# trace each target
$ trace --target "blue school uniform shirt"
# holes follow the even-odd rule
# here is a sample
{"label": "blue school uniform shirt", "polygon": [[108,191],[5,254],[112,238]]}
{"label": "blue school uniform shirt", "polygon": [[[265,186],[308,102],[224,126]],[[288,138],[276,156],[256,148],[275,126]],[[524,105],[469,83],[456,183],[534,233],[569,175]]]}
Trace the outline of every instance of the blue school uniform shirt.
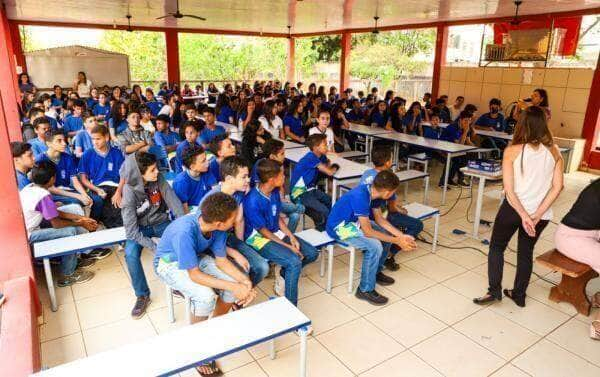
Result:
{"label": "blue school uniform shirt", "polygon": [[[372,168],[365,171],[361,177],[359,183],[361,185],[372,185],[376,175],[379,173],[376,169]],[[382,207],[386,205],[386,201],[382,199],[378,199],[371,202],[371,208],[378,208]],[[390,197],[389,201],[395,201],[397,197],[395,193]]]}
{"label": "blue school uniform shirt", "polygon": [[454,143],[455,141],[460,139],[462,135],[462,131],[458,125],[457,123],[452,123],[446,127],[442,132],[440,139]]}
{"label": "blue school uniform shirt", "polygon": [[370,125],[374,123],[376,123],[378,127],[385,127],[386,124],[388,120],[388,118],[387,114],[382,114],[378,111],[374,111],[371,116],[371,118],[369,124]]}
{"label": "blue school uniform shirt", "polygon": [[216,230],[211,232],[210,238],[206,238],[201,232],[199,224],[199,213],[195,213],[182,216],[170,223],[164,231],[162,236],[157,246],[155,257],[155,262],[162,259],[168,263],[177,262],[179,270],[188,270],[199,266],[199,258],[203,255],[210,255],[210,251],[216,258],[222,258],[226,257],[226,245],[227,233],[225,232]]}
{"label": "blue school uniform shirt", "polygon": [[83,150],[81,151],[84,152],[88,150],[93,148],[92,140],[91,137],[88,132],[85,129],[78,131],[76,135],[74,141],[75,148],[79,147]]}
{"label": "blue school uniform shirt", "polygon": [[128,128],[128,125],[127,120],[122,120],[117,124],[115,124],[115,120],[111,118],[108,123],[109,124],[109,128],[113,128],[115,131],[115,135],[118,135],[124,131]]}
{"label": "blue school uniform shirt", "polygon": [[145,103],[145,104],[150,110],[151,114],[155,117],[157,116],[161,109],[164,105],[162,102],[154,101],[150,101]]}
{"label": "blue school uniform shirt", "polygon": [[211,174],[207,172],[201,174],[197,179],[191,176],[188,171],[183,171],[177,175],[173,183],[173,188],[176,194],[182,203],[186,203],[190,206],[198,206],[203,197],[208,193],[217,182]]}
{"label": "blue school uniform shirt", "polygon": [[156,145],[164,147],[168,146],[172,146],[175,145],[180,142],[180,138],[178,134],[175,132],[171,132],[165,133],[160,131],[156,131],[154,135],[154,141]]}
{"label": "blue school uniform shirt", "polygon": [[505,127],[504,118],[503,114],[498,113],[496,118],[492,118],[489,113],[485,113],[479,117],[475,123],[475,125],[485,127],[492,127],[495,131],[504,132]]}
{"label": "blue school uniform shirt", "polygon": [[79,172],[86,174],[87,178],[95,185],[99,184],[106,181],[110,181],[118,184],[120,180],[119,170],[124,161],[124,157],[122,152],[118,148],[110,146],[106,155],[102,155],[93,148],[86,151],[82,156],[79,163]]}
{"label": "blue school uniform shirt", "polygon": [[95,104],[92,110],[92,113],[96,116],[103,115],[105,119],[108,119],[110,114],[111,109],[109,104],[104,105],[104,106],[98,103],[96,104]]}
{"label": "blue school uniform shirt", "polygon": [[83,121],[82,117],[74,116],[73,115],[68,117],[64,120],[63,126],[63,130],[68,133],[69,132],[76,132],[82,129],[83,129]]}
{"label": "blue school uniform shirt", "polygon": [[[258,249],[264,246],[266,238],[260,236],[259,230],[265,228],[274,233],[279,232],[279,218],[281,210],[281,199],[279,193],[271,192],[270,196],[267,196],[260,191],[258,187],[254,187],[243,201],[245,226],[244,235],[246,242]],[[257,236],[262,242],[252,244],[252,240],[256,240]]]}
{"label": "blue school uniform shirt", "polygon": [[51,129],[55,130],[58,129],[58,121],[54,118],[49,116],[45,116],[45,117],[48,121],[50,123]]}
{"label": "blue school uniform shirt", "polygon": [[424,126],[423,129],[423,137],[431,139],[440,139],[442,131],[442,128],[434,129],[433,128],[428,126]]}
{"label": "blue school uniform shirt", "polygon": [[29,179],[26,174],[18,170],[16,170],[17,181],[18,185],[18,189],[19,191],[23,189],[23,188],[31,183]]}
{"label": "blue school uniform shirt", "polygon": [[[408,128],[413,122],[414,114],[411,112],[412,113],[408,113],[403,117],[402,122],[408,133]],[[421,123],[422,119],[421,115],[418,115],[415,122],[415,129],[411,132],[415,133],[417,132],[417,128],[420,123]]]}
{"label": "blue school uniform shirt", "polygon": [[216,118],[218,120],[217,121],[230,124],[230,119],[228,118],[232,117],[235,118],[235,112],[228,106],[225,106],[221,107],[220,111]]}
{"label": "blue school uniform shirt", "polygon": [[292,200],[297,198],[307,191],[315,188],[317,182],[318,174],[317,166],[328,161],[325,155],[319,157],[310,150],[305,156],[301,158],[296,165],[292,172],[290,183]]}
{"label": "blue school uniform shirt", "polygon": [[[73,156],[63,152],[60,155],[58,163],[55,163],[56,168],[56,176],[55,187],[72,187],[72,183],[71,179],[78,174],[78,169],[77,164]],[[49,161],[54,163],[48,156],[45,152],[36,158],[35,162],[39,163],[43,161]]]}
{"label": "blue school uniform shirt", "polygon": [[284,127],[287,126],[289,127],[291,132],[300,137],[304,137],[304,130],[302,126],[302,121],[300,117],[296,118],[291,114],[286,114],[283,120]]}
{"label": "blue school uniform shirt", "polygon": [[45,142],[36,137],[37,138],[30,139],[27,143],[31,145],[31,149],[34,156],[34,158],[36,158],[41,155],[45,153],[48,149],[48,148]]}
{"label": "blue school uniform shirt", "polygon": [[337,200],[330,212],[326,225],[326,232],[333,238],[342,240],[363,235],[359,229],[358,222],[358,217],[370,217],[371,211],[371,194],[369,185],[359,185],[345,194]]}
{"label": "blue school uniform shirt", "polygon": [[197,139],[197,143],[204,145],[206,145],[211,142],[214,138],[220,135],[226,134],[226,131],[224,127],[217,125],[215,129],[213,130],[212,130],[207,127],[204,128],[200,133]]}
{"label": "blue school uniform shirt", "polygon": [[61,108],[63,105],[64,101],[60,98],[59,98],[54,95],[51,98],[51,106],[56,107],[60,106]]}
{"label": "blue school uniform shirt", "polygon": [[222,179],[220,171],[220,165],[217,159],[218,158],[213,157],[210,161],[209,164],[208,173],[209,173],[215,178],[216,182],[218,182],[222,181]]}
{"label": "blue school uniform shirt", "polygon": [[[183,155],[186,149],[187,149],[192,145],[186,140],[184,140],[177,146],[176,151],[176,171],[180,173],[183,169]],[[194,145],[198,146],[200,145],[195,142],[194,141]]]}
{"label": "blue school uniform shirt", "polygon": [[[212,187],[210,191],[206,193],[200,202],[198,206],[201,207],[202,204],[206,198],[213,194],[217,193],[222,192],[222,188],[220,183],[217,183]],[[236,201],[238,205],[242,204],[245,197],[245,196],[244,192],[239,191],[235,191],[232,196]]]}
{"label": "blue school uniform shirt", "polygon": [[91,97],[89,98],[88,98],[86,102],[87,108],[88,109],[93,109],[93,107],[99,102]]}

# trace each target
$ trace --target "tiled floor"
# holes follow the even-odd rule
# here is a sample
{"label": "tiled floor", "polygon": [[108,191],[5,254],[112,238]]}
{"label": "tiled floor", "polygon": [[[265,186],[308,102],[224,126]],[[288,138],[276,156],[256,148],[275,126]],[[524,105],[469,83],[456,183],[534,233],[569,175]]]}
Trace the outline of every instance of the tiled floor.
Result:
{"label": "tiled floor", "polygon": [[[518,308],[508,300],[485,307],[475,306],[470,299],[484,293],[487,285],[487,246],[465,236],[451,233],[456,228],[470,231],[472,226],[465,216],[470,203],[469,189],[462,189],[462,197],[451,211],[441,218],[439,249],[432,255],[430,245],[420,242],[418,250],[399,255],[397,259],[403,265],[399,271],[390,273],[396,280],[395,285],[377,289],[391,299],[387,306],[381,307],[372,306],[347,293],[348,255],[336,249],[332,295],[325,292],[325,280],[319,276],[318,262],[307,267],[301,280],[299,308],[313,320],[314,332],[308,343],[308,374],[313,377],[338,376],[386,377],[391,376],[600,376],[600,343],[588,339],[589,317],[579,316],[570,305],[553,303],[547,299],[551,284],[533,275],[526,308]],[[129,315],[134,299],[122,253],[112,255],[94,266],[96,277],[90,282],[58,290],[59,311],[50,312],[47,292],[42,279],[38,279],[44,308],[43,322],[40,326],[42,364],[50,367],[128,343],[140,341],[184,325],[184,304],[176,300],[176,324],[168,323],[163,287],[150,268],[151,255],[145,252],[143,260],[152,293],[152,302],[148,315],[137,321],[132,320]],[[224,358],[219,362],[228,377],[263,377],[296,376],[298,371],[298,337],[288,334],[277,341],[277,359],[269,360],[267,346],[260,345]],[[583,173],[567,175],[565,189],[554,206],[556,221],[561,219],[591,177]],[[538,255],[552,247],[555,225],[549,224],[534,252]],[[498,205],[496,200],[484,199],[483,218],[493,221]],[[272,295],[272,280],[260,283],[258,303]],[[422,199],[421,184],[415,183],[410,186],[409,201]],[[556,281],[557,275],[536,265],[534,272],[551,281]],[[453,206],[460,189],[449,191],[448,205],[441,208],[443,214]],[[510,288],[515,271],[508,263],[505,269],[504,284]],[[440,191],[436,188],[429,193],[430,203],[440,203]],[[600,278],[588,286],[589,295],[600,288]],[[481,226],[479,235],[489,239],[491,228]],[[359,279],[361,255],[357,255],[355,279]],[[507,262],[514,263],[514,252],[507,251]],[[433,223],[427,220],[425,229],[432,233]],[[181,376],[195,376],[196,372],[188,371]],[[513,239],[509,247],[517,247]]]}

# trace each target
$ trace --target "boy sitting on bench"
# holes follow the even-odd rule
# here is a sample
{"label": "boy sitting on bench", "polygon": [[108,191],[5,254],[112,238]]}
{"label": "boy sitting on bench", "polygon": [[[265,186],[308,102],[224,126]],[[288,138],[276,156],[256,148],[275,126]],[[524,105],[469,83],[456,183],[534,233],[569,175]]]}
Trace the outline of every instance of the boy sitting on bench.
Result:
{"label": "boy sitting on bench", "polygon": [[[39,242],[81,234],[96,230],[98,225],[94,219],[60,211],[57,208],[48,189],[54,185],[56,169],[53,163],[44,160],[32,168],[31,175],[32,182],[23,188],[19,193],[22,208],[29,241],[33,244]],[[94,277],[93,273],[89,271],[78,269],[78,257],[76,253],[60,257],[61,275],[56,283],[60,287],[65,287],[77,283],[82,283],[88,281]],[[39,228],[43,220],[49,221],[51,228]]]}
{"label": "boy sitting on bench", "polygon": [[[376,221],[383,218],[382,209],[387,208],[388,212],[387,219],[384,223],[388,223],[392,225],[395,230],[400,230],[405,234],[412,236],[414,240],[423,229],[423,223],[421,220],[408,216],[405,208],[401,205],[401,201],[395,193],[389,200],[376,200],[371,203],[372,213],[373,217]],[[360,184],[372,185],[375,177],[378,173],[385,170],[390,171],[393,165],[391,148],[382,147],[380,148],[374,148],[371,154],[371,160],[375,167],[364,172],[360,180]],[[400,250],[394,245],[392,245],[390,252],[384,263],[385,267],[391,271],[396,271],[400,268],[399,264],[395,262],[394,257]]]}
{"label": "boy sitting on bench", "polygon": [[[214,317],[225,314],[229,311],[234,303],[244,306],[250,303],[256,296],[256,292],[252,287],[251,281],[227,258],[226,247],[227,231],[232,228],[237,216],[238,206],[235,198],[223,193],[216,193],[207,197],[200,208],[199,214],[192,214],[178,218],[165,229],[157,248],[154,263],[156,273],[165,284],[190,298],[193,314],[192,319],[194,323],[206,320],[210,315]],[[214,362],[199,367],[197,371],[204,375],[212,375],[219,370]]]}
{"label": "boy sitting on bench", "polygon": [[34,165],[34,158],[31,145],[25,142],[16,142],[11,142],[11,150],[14,164],[16,172],[17,182],[19,191],[23,189],[26,186],[31,183],[29,179],[28,175]]}
{"label": "boy sitting on bench", "polygon": [[208,173],[208,167],[207,156],[204,150],[201,146],[191,146],[184,151],[183,158],[183,163],[186,169],[177,175],[173,183],[173,188],[177,196],[182,203],[185,213],[194,212],[202,199],[211,189],[217,182],[212,174]]}
{"label": "boy sitting on bench", "polygon": [[222,181],[222,178],[220,172],[220,164],[225,158],[236,155],[236,149],[228,135],[229,134],[220,134],[212,139],[208,145],[208,152],[209,167],[208,169],[210,174],[212,174],[217,182]]}
{"label": "boy sitting on bench", "polygon": [[360,185],[343,195],[335,204],[327,221],[327,233],[333,238],[363,251],[364,253],[361,271],[361,280],[355,296],[374,305],[384,305],[388,302],[388,298],[378,293],[375,289],[376,282],[385,286],[393,284],[395,280],[381,272],[391,244],[395,244],[403,250],[413,250],[417,245],[412,237],[401,233],[381,217],[375,217],[374,221],[370,220],[371,211],[370,203],[378,199],[389,200],[396,190],[400,182],[398,177],[390,171],[385,170],[378,173],[373,181],[373,185]]}

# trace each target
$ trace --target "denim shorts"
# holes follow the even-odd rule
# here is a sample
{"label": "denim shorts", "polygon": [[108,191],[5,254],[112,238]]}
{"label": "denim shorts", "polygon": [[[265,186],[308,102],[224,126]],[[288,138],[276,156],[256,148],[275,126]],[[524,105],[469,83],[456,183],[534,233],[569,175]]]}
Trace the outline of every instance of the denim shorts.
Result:
{"label": "denim shorts", "polygon": [[[173,289],[180,291],[186,297],[191,298],[191,309],[195,316],[200,317],[207,317],[213,312],[216,304],[218,294],[222,301],[228,303],[232,303],[236,301],[234,295],[229,291],[219,290],[204,286],[192,281],[188,274],[188,271],[179,269],[177,262],[168,263],[160,258],[155,268],[156,273],[163,282]],[[213,257],[204,254],[199,261],[199,270],[218,279],[235,282],[235,280],[220,270],[217,266]]]}

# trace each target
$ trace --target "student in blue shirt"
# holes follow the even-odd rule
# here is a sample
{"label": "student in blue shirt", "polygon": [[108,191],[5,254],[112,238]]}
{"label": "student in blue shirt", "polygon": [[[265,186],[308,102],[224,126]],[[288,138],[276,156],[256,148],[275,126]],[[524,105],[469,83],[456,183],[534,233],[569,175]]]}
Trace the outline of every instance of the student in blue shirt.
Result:
{"label": "student in blue shirt", "polygon": [[[471,139],[470,134],[475,134],[470,125],[472,118],[472,114],[466,110],[463,110],[458,117],[458,121],[447,126],[442,133],[441,140],[442,140],[465,145],[475,145]],[[467,161],[465,156],[452,157],[448,180],[448,184],[456,186],[458,185],[467,186],[469,185],[464,181],[464,175],[459,169],[467,165]],[[445,170],[444,168],[438,185],[441,187],[443,186],[445,174]],[[458,184],[454,180],[454,176],[458,175]]]}
{"label": "student in blue shirt", "polygon": [[422,118],[422,111],[421,104],[415,100],[410,106],[407,112],[403,118],[403,125],[406,133],[416,135],[422,135],[422,130],[421,126]]}
{"label": "student in blue shirt", "polygon": [[208,173],[208,164],[206,155],[202,146],[194,146],[187,148],[183,155],[183,163],[186,169],[177,175],[173,183],[173,188],[176,194],[183,205],[186,214],[194,210],[199,204],[202,199],[211,189],[217,182],[212,174]]}
{"label": "student in blue shirt", "polygon": [[[501,101],[496,98],[492,98],[489,102],[489,112],[481,115],[476,121],[474,127],[475,129],[490,130],[501,132],[505,132],[505,123],[504,116],[500,113],[501,105]],[[481,147],[486,148],[493,148],[503,150],[506,148],[507,143],[503,140],[490,137],[482,137],[480,134],[481,140]]]}
{"label": "student in blue shirt", "polygon": [[213,175],[216,181],[222,181],[220,170],[220,164],[223,159],[232,156],[236,156],[236,149],[228,135],[229,134],[221,134],[213,139],[209,144],[208,148],[210,152],[206,154],[209,161],[209,173]]}
{"label": "student in blue shirt", "polygon": [[259,252],[260,255],[279,266],[281,270],[276,270],[275,291],[279,296],[284,295],[292,304],[297,305],[298,295],[298,282],[302,268],[306,265],[315,261],[318,256],[318,251],[305,241],[296,238],[287,226],[281,214],[281,201],[280,194],[274,190],[283,186],[285,179],[282,165],[270,159],[263,159],[258,163],[257,170],[259,182],[244,199],[245,230],[244,234],[245,242]]}
{"label": "student in blue shirt", "polygon": [[93,106],[92,111],[93,115],[95,115],[97,119],[103,122],[109,118],[110,118],[110,114],[111,110],[110,105],[107,101],[107,93],[101,92],[98,97],[98,102]]}
{"label": "student in blue shirt", "polygon": [[110,133],[110,137],[112,142],[117,143],[118,141],[117,136],[119,135],[128,128],[128,121],[127,123],[128,112],[127,105],[119,100],[111,109],[110,119],[108,121],[108,128]]}
{"label": "student in blue shirt", "polygon": [[238,204],[238,211],[235,222],[233,232],[229,232],[227,240],[228,252],[229,257],[235,261],[237,265],[249,274],[253,284],[253,286],[257,286],[259,282],[263,280],[269,271],[269,266],[267,260],[261,256],[251,247],[244,242],[244,233],[245,227],[243,202],[244,198],[250,187],[249,183],[250,179],[248,166],[244,160],[236,156],[231,156],[224,159],[221,164],[221,172],[223,181],[215,185],[204,197],[201,201],[199,206],[201,207],[204,200],[212,194],[220,192],[233,196]]}
{"label": "student in blue shirt", "polygon": [[110,145],[109,140],[110,137],[108,128],[103,125],[98,125],[92,130],[91,135],[93,148],[84,152],[79,162],[79,170],[81,182],[88,192],[93,201],[91,212],[92,218],[101,220],[107,228],[122,226],[122,220],[119,207],[121,202],[124,180],[120,178],[119,170],[124,161],[124,155],[119,149]]}
{"label": "student in blue shirt", "polygon": [[219,95],[216,106],[217,121],[233,125],[235,122],[235,113],[231,106],[229,97],[224,93]]}
{"label": "student in blue shirt", "polygon": [[83,114],[84,125],[84,129],[77,132],[74,139],[74,143],[75,151],[74,153],[77,158],[81,158],[84,152],[88,150],[93,148],[92,140],[91,135],[92,130],[98,125],[96,118],[92,113],[87,112]]}
{"label": "student in blue shirt", "polygon": [[68,137],[74,137],[77,132],[83,128],[83,122],[82,115],[85,105],[83,101],[78,99],[74,101],[73,110],[72,115],[64,119],[63,124],[63,129],[67,136]]}
{"label": "student in blue shirt", "polygon": [[203,110],[203,114],[204,120],[206,124],[204,128],[200,132],[197,142],[207,149],[209,143],[217,136],[226,134],[225,128],[215,123],[215,110],[209,107],[205,107]]}
{"label": "student in blue shirt", "polygon": [[400,182],[397,176],[391,171],[385,170],[378,173],[374,179],[372,185],[360,185],[351,190],[338,199],[333,207],[327,222],[327,233],[333,238],[362,250],[364,254],[362,263],[360,284],[356,291],[355,296],[374,305],[385,305],[389,299],[375,291],[375,283],[386,286],[395,283],[394,279],[386,275],[382,271],[391,244],[395,244],[401,249],[409,251],[417,248],[413,237],[402,233],[389,223],[379,212],[375,214],[374,220],[371,220],[371,203],[377,199],[389,200],[395,192]]}
{"label": "student in blue shirt", "polygon": [[164,149],[164,154],[168,156],[166,161],[160,161],[161,168],[171,166],[172,170],[176,171],[175,163],[176,157],[176,151],[178,144],[181,140],[179,134],[170,130],[170,119],[168,115],[164,114],[159,114],[156,119],[156,131],[153,137],[155,145]]}
{"label": "student in blue shirt", "polygon": [[21,142],[11,142],[11,151],[15,168],[17,180],[18,188],[19,191],[29,184],[31,183],[29,179],[28,174],[31,170],[35,163],[33,154],[31,150],[31,145],[27,143]]}
{"label": "student in blue shirt", "polygon": [[[183,216],[175,220],[165,229],[156,250],[154,261],[155,272],[163,282],[173,289],[178,291],[191,300],[191,307],[193,311],[192,323],[204,321],[212,315],[213,318],[229,312],[234,303],[240,306],[246,306],[257,296],[249,278],[232,263],[227,257],[226,245],[227,233],[232,227],[235,221],[238,207],[235,199],[225,193],[215,193],[204,201],[198,214]],[[203,375],[221,375],[216,363],[212,362],[196,368]]]}
{"label": "student in blue shirt", "polygon": [[88,206],[92,204],[92,200],[79,180],[77,176],[78,172],[77,164],[73,156],[65,152],[67,145],[64,133],[60,130],[51,130],[46,135],[46,143],[48,147],[47,151],[37,156],[34,162],[50,161],[56,166],[56,177],[54,185],[48,189],[52,195],[52,200],[66,204],[78,204],[82,206]]}
{"label": "student in blue shirt", "polygon": [[154,96],[153,90],[151,88],[147,88],[146,91],[146,100],[145,105],[149,108],[151,113],[153,117],[157,117],[161,109],[164,105],[163,103],[156,100]]}
{"label": "student in blue shirt", "polygon": [[27,141],[31,146],[31,150],[35,158],[36,158],[44,153],[48,150],[46,143],[46,134],[51,131],[51,126],[49,122],[46,117],[41,117],[33,120],[33,126],[37,137]]}
{"label": "student in blue shirt", "polygon": [[439,111],[436,109],[434,109],[430,117],[430,124],[422,127],[423,131],[423,137],[433,139],[440,140],[443,129],[440,126],[440,122]]}
{"label": "student in blue shirt", "polygon": [[385,101],[379,101],[370,113],[369,118],[368,124],[372,127],[377,127],[384,128],[388,122],[389,116],[387,108],[387,105]]}
{"label": "student in blue shirt", "polygon": [[[383,221],[383,224],[389,223],[396,229],[411,236],[416,239],[418,235],[423,229],[423,222],[416,218],[411,217],[407,214],[407,210],[402,206],[400,198],[395,194],[388,200],[375,200],[371,202],[371,214],[373,219],[377,219],[383,217],[382,208],[388,209],[387,221]],[[382,171],[391,171],[393,160],[393,154],[391,149],[387,147],[372,149],[371,160],[375,167],[364,172],[360,180],[360,184],[372,185],[376,175]],[[390,252],[385,262],[385,267],[394,272],[400,268],[399,264],[395,262],[394,257],[400,250],[394,245],[392,245]],[[388,229],[387,224],[384,228]]]}
{"label": "student in blue shirt", "polygon": [[93,108],[98,102],[98,89],[96,88],[92,88],[90,91],[90,97],[87,98],[86,103],[86,109],[93,109]]}
{"label": "student in blue shirt", "polygon": [[180,143],[178,145],[176,149],[175,170],[178,173],[183,170],[183,155],[185,150],[193,146],[200,146],[197,142],[198,135],[199,133],[200,125],[195,119],[190,121],[185,121],[182,126],[183,132],[185,139]]}
{"label": "student in blue shirt", "polygon": [[62,109],[63,106],[67,99],[67,95],[63,93],[63,91],[62,87],[58,85],[54,85],[53,90],[54,93],[51,95],[52,105],[53,107]]}
{"label": "student in blue shirt", "polygon": [[446,105],[446,97],[441,97],[436,100],[435,106],[432,108],[430,113],[434,111],[436,109],[440,118],[441,122],[448,123],[450,123],[452,120],[450,115],[449,110]]}
{"label": "student in blue shirt", "polygon": [[305,143],[305,130],[303,125],[302,114],[304,110],[302,102],[298,99],[294,99],[290,105],[288,111],[283,120],[284,129],[286,137],[296,142],[301,143]]}
{"label": "student in blue shirt", "polygon": [[308,137],[306,143],[310,150],[296,165],[292,172],[290,182],[290,197],[294,202],[302,204],[305,208],[306,213],[313,221],[317,230],[323,231],[331,206],[332,199],[328,194],[318,189],[317,184],[319,173],[322,173],[328,176],[332,176],[340,167],[336,164],[331,164],[326,157],[327,149],[327,139],[326,135],[320,134],[313,134]]}

